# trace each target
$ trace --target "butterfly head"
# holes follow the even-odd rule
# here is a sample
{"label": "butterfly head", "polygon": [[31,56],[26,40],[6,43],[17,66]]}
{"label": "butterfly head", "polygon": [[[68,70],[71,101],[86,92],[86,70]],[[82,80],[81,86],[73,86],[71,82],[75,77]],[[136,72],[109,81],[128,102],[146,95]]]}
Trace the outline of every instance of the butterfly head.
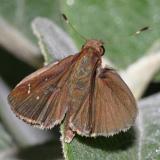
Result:
{"label": "butterfly head", "polygon": [[84,49],[87,48],[92,48],[97,51],[97,53],[101,56],[103,56],[105,51],[104,46],[103,47],[104,43],[102,41],[98,40],[91,39],[93,40],[88,40],[82,48]]}

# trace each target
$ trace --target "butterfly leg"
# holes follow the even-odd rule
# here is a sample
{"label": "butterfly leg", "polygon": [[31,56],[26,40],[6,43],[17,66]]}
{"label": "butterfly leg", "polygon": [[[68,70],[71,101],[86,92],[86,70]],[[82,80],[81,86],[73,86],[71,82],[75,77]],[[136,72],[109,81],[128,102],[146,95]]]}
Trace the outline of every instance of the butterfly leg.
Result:
{"label": "butterfly leg", "polygon": [[64,123],[64,140],[66,143],[70,143],[71,142],[75,135],[75,134],[71,129],[69,126],[69,115],[66,115],[66,117]]}

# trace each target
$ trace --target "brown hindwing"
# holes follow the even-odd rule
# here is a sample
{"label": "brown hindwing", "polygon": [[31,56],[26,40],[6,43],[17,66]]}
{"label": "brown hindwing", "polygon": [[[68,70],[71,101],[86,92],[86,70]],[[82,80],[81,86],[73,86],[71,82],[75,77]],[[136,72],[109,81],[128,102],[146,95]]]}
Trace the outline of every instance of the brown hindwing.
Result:
{"label": "brown hindwing", "polygon": [[135,100],[133,95],[128,87],[118,74],[117,74],[115,70],[106,68],[100,70],[100,71],[101,72],[96,75],[93,101],[92,112],[92,127],[91,136],[95,136],[99,135],[108,136],[113,135],[121,131],[125,131],[132,126],[135,120],[137,113],[136,101]]}

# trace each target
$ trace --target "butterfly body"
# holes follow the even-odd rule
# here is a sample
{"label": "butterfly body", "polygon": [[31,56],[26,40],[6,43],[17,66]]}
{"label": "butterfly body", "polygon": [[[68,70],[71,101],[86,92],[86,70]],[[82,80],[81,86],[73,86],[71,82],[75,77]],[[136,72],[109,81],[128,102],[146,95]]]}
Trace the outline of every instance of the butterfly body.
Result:
{"label": "butterfly body", "polygon": [[104,53],[103,42],[96,40],[89,40],[82,48],[81,52],[75,55],[67,57],[55,64],[48,65],[32,74],[20,82],[10,94],[8,99],[11,105],[11,108],[17,116],[26,122],[41,128],[51,128],[64,121],[64,137],[66,142],[70,143],[76,133],[85,136],[91,136],[91,137],[100,135],[105,136],[109,136],[126,130],[134,123],[137,112],[136,102],[131,92],[127,86],[115,71],[109,68],[102,68],[101,61],[101,57]]}

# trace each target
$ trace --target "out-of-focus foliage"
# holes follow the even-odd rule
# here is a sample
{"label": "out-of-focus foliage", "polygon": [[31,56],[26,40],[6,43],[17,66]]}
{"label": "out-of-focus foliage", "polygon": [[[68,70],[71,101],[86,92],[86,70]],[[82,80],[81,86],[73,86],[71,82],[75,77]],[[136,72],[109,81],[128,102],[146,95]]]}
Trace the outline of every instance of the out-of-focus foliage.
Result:
{"label": "out-of-focus foliage", "polygon": [[0,151],[7,149],[12,146],[14,146],[14,143],[10,136],[6,131],[2,125],[0,125]]}
{"label": "out-of-focus foliage", "polygon": [[4,18],[7,21],[21,32],[26,36],[32,39],[34,38],[31,28],[31,23],[34,18],[40,16],[48,17],[52,19],[58,23],[61,20],[60,15],[60,11],[59,0],[17,0],[0,0],[0,17]]}

